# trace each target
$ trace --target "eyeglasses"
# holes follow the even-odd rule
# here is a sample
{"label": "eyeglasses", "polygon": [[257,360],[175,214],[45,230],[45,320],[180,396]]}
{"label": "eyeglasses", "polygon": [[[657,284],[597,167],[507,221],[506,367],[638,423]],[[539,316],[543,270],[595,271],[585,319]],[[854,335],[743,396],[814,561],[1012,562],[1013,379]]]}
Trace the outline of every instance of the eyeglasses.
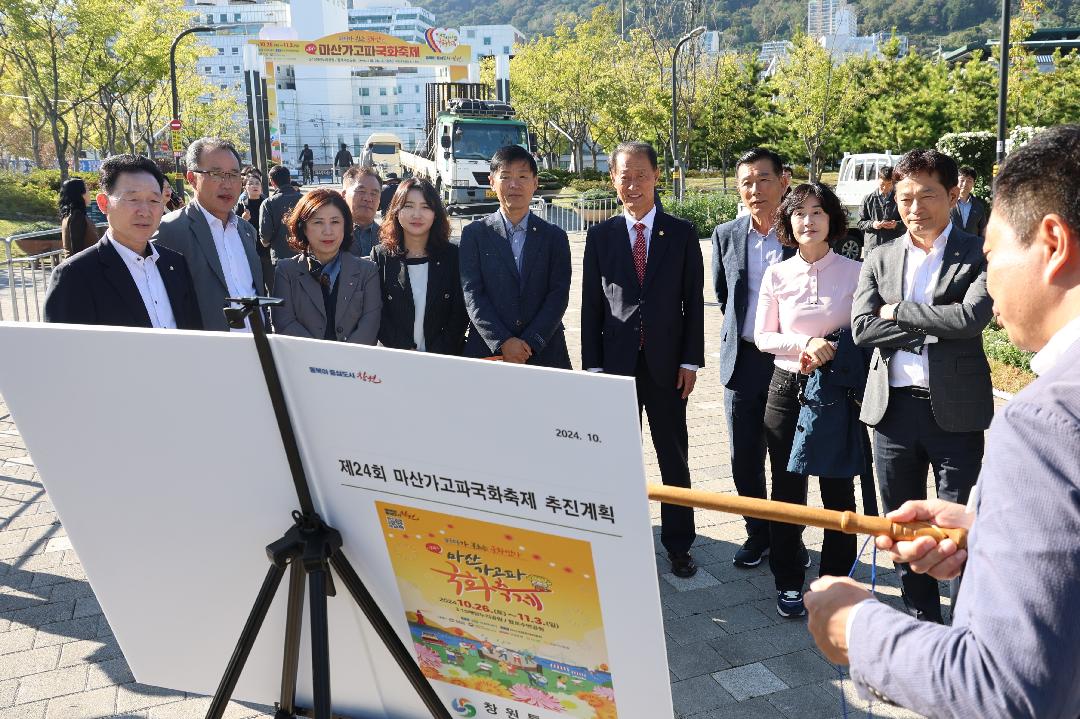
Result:
{"label": "eyeglasses", "polygon": [[193,169],[192,172],[198,174],[204,175],[219,183],[226,182],[236,182],[240,180],[241,176],[239,172],[226,172],[214,170],[209,171],[203,170]]}
{"label": "eyeglasses", "polygon": [[111,200],[117,203],[134,208],[145,207],[154,210],[161,208],[165,203],[159,199],[140,199],[124,197],[109,196]]}

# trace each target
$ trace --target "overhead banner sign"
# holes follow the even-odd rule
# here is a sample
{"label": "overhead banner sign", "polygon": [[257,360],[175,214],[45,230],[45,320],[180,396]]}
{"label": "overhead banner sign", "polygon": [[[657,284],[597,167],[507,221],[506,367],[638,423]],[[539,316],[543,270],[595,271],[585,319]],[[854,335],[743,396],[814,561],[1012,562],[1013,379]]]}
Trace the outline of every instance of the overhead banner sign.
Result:
{"label": "overhead banner sign", "polygon": [[427,31],[424,44],[410,43],[388,34],[366,31],[350,31],[328,35],[317,40],[250,40],[265,60],[281,64],[343,64],[350,65],[365,64],[383,66],[466,66],[471,60],[471,48],[467,45],[460,45],[457,31],[450,28],[434,28]]}
{"label": "overhead banner sign", "polygon": [[[634,385],[625,378],[271,335],[270,339],[318,512],[343,535],[345,554],[453,716],[534,719],[654,719],[673,716]],[[264,547],[288,529],[297,501],[251,335],[0,323],[0,389],[134,675],[141,683],[207,694],[215,689],[268,567]],[[328,604],[334,712],[344,716],[419,719],[430,716],[360,611],[342,590]],[[233,696],[267,705],[279,696],[286,596],[281,588]],[[129,391],[133,356],[154,380],[154,402],[147,403]],[[310,668],[303,660],[298,688],[302,703],[310,701]],[[68,372],[71,355],[95,369],[91,375]],[[509,396],[517,409],[508,422],[499,402]]]}

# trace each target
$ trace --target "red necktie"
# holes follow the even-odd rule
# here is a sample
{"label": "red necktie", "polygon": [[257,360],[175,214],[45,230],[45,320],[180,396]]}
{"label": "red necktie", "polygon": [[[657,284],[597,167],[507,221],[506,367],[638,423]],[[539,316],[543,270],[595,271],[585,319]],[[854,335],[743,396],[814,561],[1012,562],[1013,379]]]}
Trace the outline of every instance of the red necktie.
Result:
{"label": "red necktie", "polygon": [[[634,224],[635,236],[634,242],[632,248],[632,252],[637,278],[642,286],[645,274],[647,254],[646,241],[644,233],[645,225],[639,222]],[[639,345],[639,349],[643,348],[644,344],[644,325],[643,318],[640,317],[640,309],[639,307],[640,336]]]}

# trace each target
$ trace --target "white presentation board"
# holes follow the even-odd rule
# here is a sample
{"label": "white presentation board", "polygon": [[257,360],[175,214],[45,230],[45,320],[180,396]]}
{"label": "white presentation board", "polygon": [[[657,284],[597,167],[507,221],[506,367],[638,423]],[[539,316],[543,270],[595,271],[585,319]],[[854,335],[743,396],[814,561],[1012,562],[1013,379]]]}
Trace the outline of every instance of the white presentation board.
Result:
{"label": "white presentation board", "polygon": [[[540,718],[654,719],[673,715],[633,381],[628,379],[285,337],[270,337],[317,508],[343,536],[346,555],[453,715]],[[287,530],[297,502],[254,344],[249,335],[53,325],[0,323],[0,388],[128,662],[140,683],[209,694],[214,692],[268,566],[264,548]],[[348,716],[410,719],[428,716],[413,690],[339,582],[339,595],[329,600],[333,710]],[[286,594],[283,583],[234,697],[269,704],[278,698]],[[298,696],[302,704],[310,699],[310,657],[305,629]]]}

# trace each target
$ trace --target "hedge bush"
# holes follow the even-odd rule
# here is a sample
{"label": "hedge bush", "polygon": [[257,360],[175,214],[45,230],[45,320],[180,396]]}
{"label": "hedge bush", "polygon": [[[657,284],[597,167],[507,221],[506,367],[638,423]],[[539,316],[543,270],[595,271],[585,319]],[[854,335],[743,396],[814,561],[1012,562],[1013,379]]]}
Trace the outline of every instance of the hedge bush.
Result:
{"label": "hedge bush", "polygon": [[[19,217],[40,218],[54,220],[58,219],[58,200],[61,183],[59,170],[35,170],[29,173],[0,172],[0,215],[8,217]],[[98,190],[99,177],[98,173],[72,173],[70,177],[81,177],[86,183],[92,195]]]}
{"label": "hedge bush", "polygon": [[602,190],[614,195],[614,189],[609,180],[572,179],[566,185],[577,193],[584,193],[596,190]]}
{"label": "hedge bush", "polygon": [[1031,373],[1030,360],[1033,354],[1022,350],[1015,346],[1008,338],[1006,331],[995,324],[992,323],[983,330],[983,345],[987,356],[1006,364],[1023,370]]}
{"label": "hedge bush", "polygon": [[736,218],[738,207],[738,197],[732,194],[687,192],[682,201],[676,201],[671,195],[663,196],[662,201],[665,212],[689,221],[694,225],[699,237],[709,237],[717,225]]}
{"label": "hedge bush", "polygon": [[935,145],[937,150],[953,158],[959,166],[971,166],[978,174],[976,194],[988,198],[990,182],[996,157],[996,134],[989,132],[981,131],[976,132],[948,133],[942,136]]}

